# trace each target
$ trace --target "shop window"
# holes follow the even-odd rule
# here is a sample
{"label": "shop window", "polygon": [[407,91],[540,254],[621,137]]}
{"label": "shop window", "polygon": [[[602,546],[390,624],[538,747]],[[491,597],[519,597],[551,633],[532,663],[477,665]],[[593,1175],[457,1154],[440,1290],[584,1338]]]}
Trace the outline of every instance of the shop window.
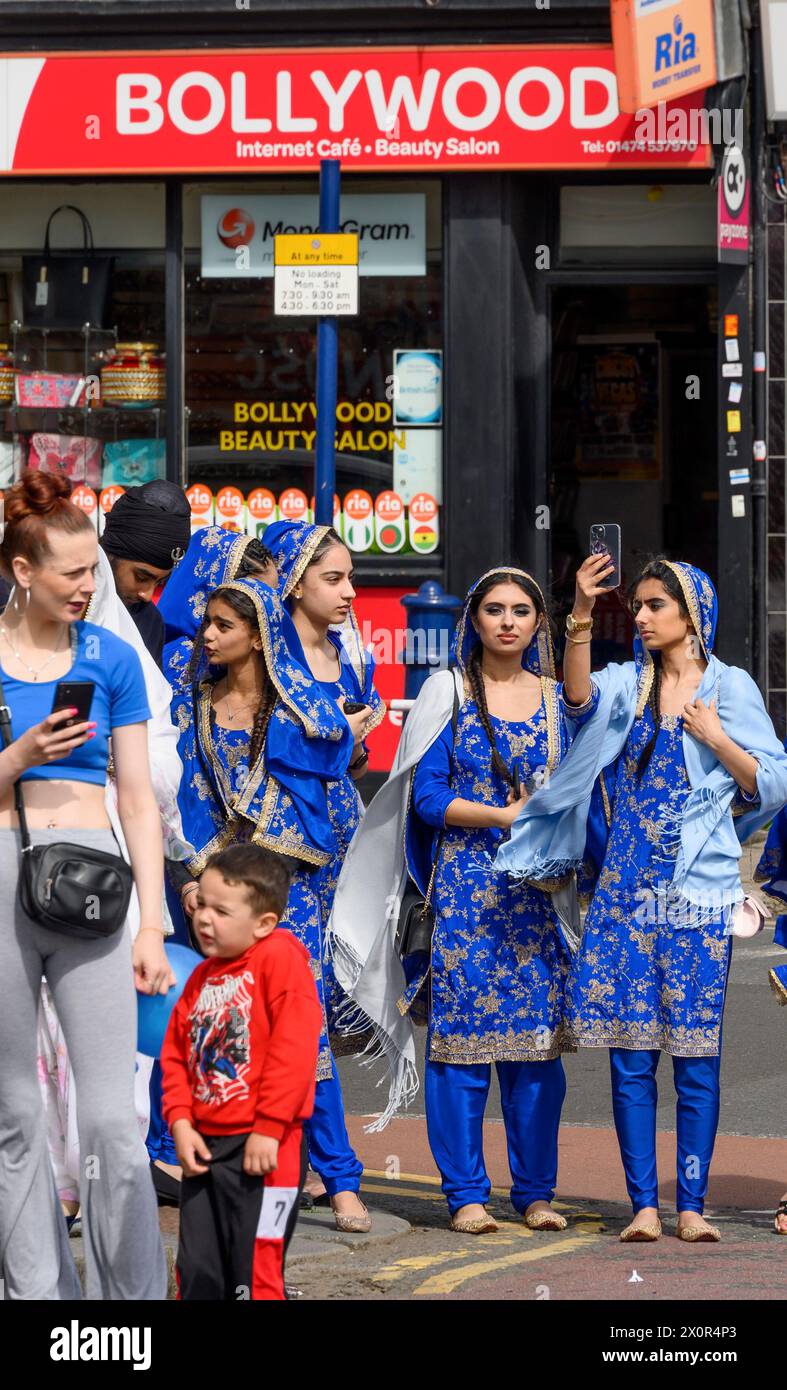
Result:
{"label": "shop window", "polygon": [[[272,257],[274,231],[308,231],[317,224],[315,183],[260,181],[254,185],[193,185],[185,193],[186,275],[186,345],[187,467],[195,526],[211,520],[259,535],[275,517],[311,519],[314,495],[316,320],[274,316]],[[341,200],[344,230],[359,230],[362,255],[358,318],[340,318],[336,447],[336,525],[359,559],[388,554],[407,560],[441,550],[442,456],[442,249],[439,183],[425,181],[345,181]]]}
{"label": "shop window", "polygon": [[[0,234],[0,487],[8,487],[26,466],[64,473],[73,484],[73,499],[93,516],[100,533],[104,516],[123,488],[166,475],[164,355],[165,329],[163,187],[105,185],[17,185],[5,205],[14,207]],[[86,216],[96,255],[65,256],[56,254],[82,247],[86,235],[80,217],[70,209],[57,214],[51,225],[51,258],[42,256],[45,230],[50,214],[65,204]]]}
{"label": "shop window", "polygon": [[619,264],[646,261],[650,265],[690,262],[716,264],[716,191],[708,184],[644,183],[622,185],[595,185],[565,184],[560,191],[560,260],[563,265],[604,262]]}

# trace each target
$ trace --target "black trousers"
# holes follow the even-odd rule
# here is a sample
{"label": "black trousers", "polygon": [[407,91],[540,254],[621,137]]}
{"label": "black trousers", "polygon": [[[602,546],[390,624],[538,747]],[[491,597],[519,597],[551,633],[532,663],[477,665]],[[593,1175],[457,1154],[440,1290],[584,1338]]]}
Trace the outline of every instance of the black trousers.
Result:
{"label": "black trousers", "polygon": [[298,1217],[299,1201],[307,1169],[306,1147],[301,1125],[289,1127],[280,1143],[277,1170],[263,1178],[243,1172],[243,1154],[247,1135],[203,1136],[212,1156],[208,1173],[182,1179],[179,1245],[176,1270],[180,1300],[284,1300],[284,1260]]}

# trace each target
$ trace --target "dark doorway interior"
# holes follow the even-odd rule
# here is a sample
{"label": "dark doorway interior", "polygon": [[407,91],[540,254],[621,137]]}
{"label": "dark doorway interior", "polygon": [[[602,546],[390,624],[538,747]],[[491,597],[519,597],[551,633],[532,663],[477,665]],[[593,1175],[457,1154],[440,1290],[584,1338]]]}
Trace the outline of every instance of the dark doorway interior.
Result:
{"label": "dark doorway interior", "polygon": [[589,526],[594,522],[618,522],[622,532],[623,587],[600,603],[594,659],[600,664],[630,656],[631,628],[624,591],[649,556],[662,553],[673,559],[687,559],[717,577],[716,328],[717,304],[715,286],[634,283],[626,285],[572,285],[552,288],[551,487],[552,590],[559,613],[571,607],[575,566],[587,554]]}

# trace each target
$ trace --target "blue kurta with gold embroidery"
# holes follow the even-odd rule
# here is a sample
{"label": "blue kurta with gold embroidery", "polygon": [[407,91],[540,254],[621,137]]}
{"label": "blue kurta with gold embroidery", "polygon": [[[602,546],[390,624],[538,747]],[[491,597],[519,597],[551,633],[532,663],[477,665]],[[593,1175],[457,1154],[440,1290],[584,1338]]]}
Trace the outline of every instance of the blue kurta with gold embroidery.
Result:
{"label": "blue kurta with gold embroidery", "polygon": [[[309,952],[310,964],[323,1012],[323,1025],[320,1038],[317,1072],[317,1081],[332,1076],[331,1056],[328,1038],[322,962],[322,922],[318,872],[294,863],[286,911],[279,925],[291,931]],[[212,747],[227,784],[236,794],[241,792],[248,777],[248,762],[251,734],[249,730],[224,728],[212,720]],[[251,823],[239,820],[234,823],[235,843],[250,839],[254,828]]]}
{"label": "blue kurta with gold embroidery", "polygon": [[[505,1061],[547,1061],[570,1049],[563,1025],[563,999],[569,964],[549,894],[494,871],[491,860],[505,836],[502,830],[447,826],[434,883],[435,932],[433,936],[428,1055],[435,1062],[466,1064]],[[489,743],[474,700],[465,700],[459,712],[453,753],[450,726],[441,734],[418,765],[413,784],[413,808],[418,817],[435,828],[435,839],[443,825],[445,809],[454,797],[504,807],[509,788],[492,767]],[[548,766],[552,768],[567,746],[569,734],[555,682],[544,678],[542,704],[529,722],[509,722],[490,717],[497,746],[508,767],[518,766],[523,787],[532,790]]]}
{"label": "blue kurta with gold embroidery", "polygon": [[[320,899],[324,923],[328,921],[339,876],[346,853],[362,816],[362,804],[355,782],[348,772],[344,777],[325,783],[329,819],[336,841],[336,851],[331,860],[320,872]],[[348,1036],[342,1034],[339,1027],[340,1014],[348,1005],[347,996],[337,981],[331,957],[323,959],[323,976],[326,1012],[331,1046],[335,1056],[347,1056],[363,1051],[369,1037],[369,1030],[355,1031]],[[359,701],[364,697],[359,682],[350,664],[342,661],[340,677],[334,682],[320,681],[320,685],[325,694],[337,701],[343,696],[348,700]]]}
{"label": "blue kurta with gold embroidery", "polygon": [[603,1046],[639,1050],[660,1050],[676,1056],[710,1056],[718,1054],[730,948],[722,920],[697,925],[669,895],[679,837],[680,817],[690,790],[682,748],[682,717],[662,714],[656,744],[641,783],[636,780],[637,759],[653,732],[653,714],[649,703],[633,726],[612,776],[604,778],[611,793],[611,820],[607,850],[566,993],[567,1024],[576,1046]]}

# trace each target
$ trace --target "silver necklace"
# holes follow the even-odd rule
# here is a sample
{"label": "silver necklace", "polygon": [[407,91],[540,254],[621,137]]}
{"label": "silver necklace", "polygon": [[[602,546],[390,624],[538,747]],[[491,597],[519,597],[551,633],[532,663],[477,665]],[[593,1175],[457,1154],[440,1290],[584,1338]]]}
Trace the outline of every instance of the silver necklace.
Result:
{"label": "silver necklace", "polygon": [[[4,624],[0,623],[0,629],[16,659],[32,677],[34,682],[38,681],[40,673],[60,654],[62,638],[58,641],[56,648],[40,666],[34,668],[27,663],[21,655],[11,638]],[[64,632],[69,631],[66,625]]]}
{"label": "silver necklace", "polygon": [[[251,707],[254,701],[248,700],[236,706],[234,710],[231,709],[228,696],[228,687],[224,686],[227,691],[224,700],[226,716],[229,721],[233,721],[237,714],[247,708]],[[257,703],[260,703],[258,698]]]}

